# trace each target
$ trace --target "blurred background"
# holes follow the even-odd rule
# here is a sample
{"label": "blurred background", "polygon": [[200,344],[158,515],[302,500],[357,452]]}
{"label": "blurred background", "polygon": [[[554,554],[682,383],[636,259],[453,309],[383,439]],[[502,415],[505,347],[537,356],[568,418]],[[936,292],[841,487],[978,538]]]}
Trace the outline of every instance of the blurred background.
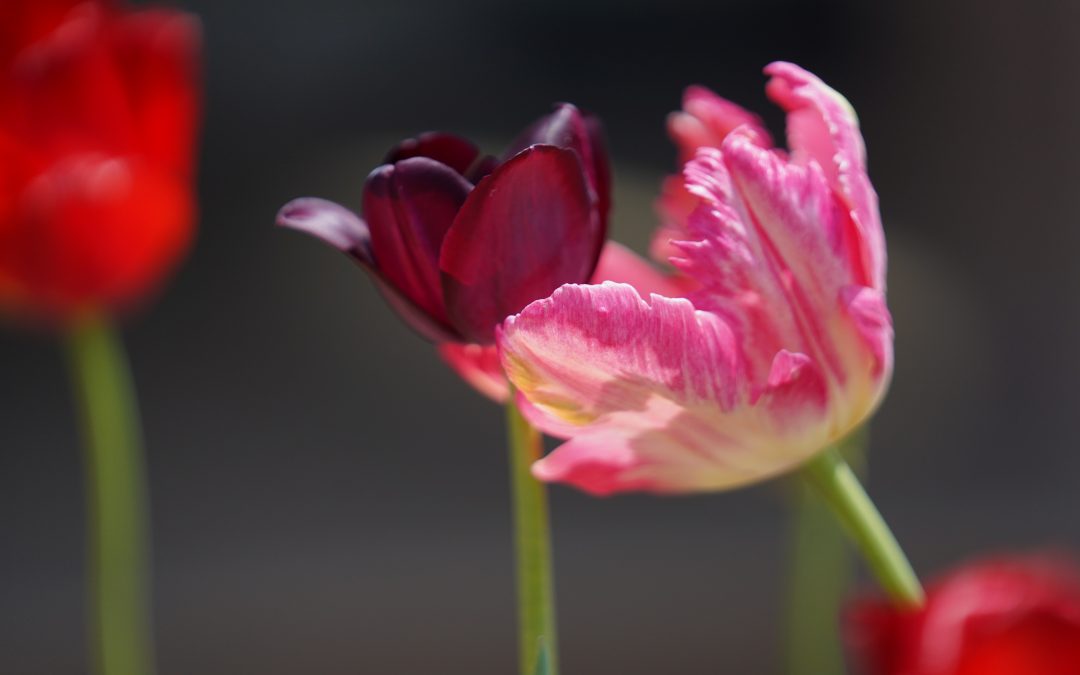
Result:
{"label": "blurred background", "polygon": [[[521,1],[192,0],[176,3],[204,19],[208,86],[201,178],[202,232],[188,263],[154,305],[128,321],[126,333],[143,406],[152,492],[160,671],[174,675],[512,673],[516,659],[508,493],[501,410],[467,388],[387,309],[359,269],[316,241],[272,227],[276,209],[292,197],[315,194],[358,206],[362,181],[395,140],[433,128],[468,134],[494,153],[555,101],[569,100],[605,118],[616,175],[614,237],[643,252],[655,222],[651,203],[675,160],[662,123],[686,85],[697,81],[763,114],[776,133],[783,119],[764,97],[761,67],[775,58],[797,61],[847,95],[860,114],[890,246],[890,302],[896,325],[897,368],[892,389],[872,428],[869,489],[924,575],[990,550],[1080,546],[1079,290],[1077,182],[1080,178],[1080,4],[1069,2],[714,0],[708,2],[571,0]],[[778,673],[789,494],[782,481],[727,494],[669,499],[634,496],[595,501],[562,487],[552,492],[564,672],[573,674]],[[79,446],[62,354],[52,338],[6,328],[0,337],[0,673],[63,675],[83,672],[83,514]]]}

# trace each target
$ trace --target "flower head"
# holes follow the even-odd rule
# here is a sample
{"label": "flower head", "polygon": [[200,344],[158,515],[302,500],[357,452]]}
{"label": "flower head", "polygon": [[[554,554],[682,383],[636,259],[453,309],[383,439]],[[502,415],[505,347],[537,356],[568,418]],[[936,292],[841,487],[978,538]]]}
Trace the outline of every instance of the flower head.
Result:
{"label": "flower head", "polygon": [[64,322],[87,312],[119,309],[140,299],[172,269],[191,239],[194,218],[193,171],[199,92],[197,69],[200,37],[197,21],[185,13],[162,9],[130,9],[109,0],[8,0],[0,6],[0,303],[13,312]]}
{"label": "flower head", "polygon": [[446,133],[428,133],[399,144],[369,176],[363,190],[363,218],[336,204],[316,199],[298,199],[285,206],[278,217],[281,224],[311,233],[349,254],[369,271],[392,306],[422,335],[437,342],[492,344],[496,326],[506,317],[565,283],[589,281],[605,240],[610,178],[597,120],[564,103],[523,132],[500,161],[484,155],[470,142]]}
{"label": "flower head", "polygon": [[[700,147],[684,170],[683,187],[694,199],[671,262],[697,286],[683,297],[641,296],[631,287],[619,284],[567,285],[504,322],[499,339],[503,362],[526,416],[542,430],[570,440],[534,466],[534,473],[543,480],[566,482],[598,495],[633,490],[676,492],[725,489],[757,481],[795,467],[849,433],[869,415],[881,399],[892,371],[892,327],[884,296],[885,250],[875,195],[865,170],[865,153],[854,112],[844,99],[813,75],[789,63],[774,63],[765,70],[772,77],[766,92],[788,112],[789,152],[763,147],[763,132],[748,122],[724,133],[718,147]],[[726,116],[752,120],[749,113],[733,114],[734,104],[725,104]]]}
{"label": "flower head", "polygon": [[900,610],[885,601],[865,601],[853,607],[846,618],[846,636],[868,675],[1080,675],[1080,570],[1072,563],[1049,557],[990,559],[960,568],[929,587],[926,605],[919,610]]}

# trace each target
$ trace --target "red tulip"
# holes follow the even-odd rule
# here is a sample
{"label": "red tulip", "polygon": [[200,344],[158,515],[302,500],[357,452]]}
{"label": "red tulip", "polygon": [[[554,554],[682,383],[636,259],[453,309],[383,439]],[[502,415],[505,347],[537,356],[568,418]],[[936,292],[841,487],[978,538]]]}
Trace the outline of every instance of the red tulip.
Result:
{"label": "red tulip", "polygon": [[902,611],[884,602],[867,602],[855,607],[847,619],[848,638],[868,675],[1080,675],[1080,568],[1060,559],[1032,558],[990,560],[958,569],[928,588],[927,605],[916,611]]}
{"label": "red tulip", "polygon": [[389,153],[386,163],[372,171],[363,189],[363,220],[344,207],[320,199],[298,199],[283,207],[278,223],[313,234],[349,254],[370,272],[391,305],[421,334],[437,343],[492,344],[496,325],[534,300],[546,296],[564,283],[588,281],[597,264],[606,231],[610,179],[597,120],[564,103],[525,130],[500,162],[483,154],[470,142],[446,133],[428,133],[401,143]]}
{"label": "red tulip", "polygon": [[137,301],[161,281],[186,250],[192,235],[194,204],[192,179],[199,98],[197,67],[200,42],[198,22],[188,14],[166,9],[130,9],[109,0],[5,0],[0,6],[0,302],[12,311],[62,322],[87,312],[116,310]]}

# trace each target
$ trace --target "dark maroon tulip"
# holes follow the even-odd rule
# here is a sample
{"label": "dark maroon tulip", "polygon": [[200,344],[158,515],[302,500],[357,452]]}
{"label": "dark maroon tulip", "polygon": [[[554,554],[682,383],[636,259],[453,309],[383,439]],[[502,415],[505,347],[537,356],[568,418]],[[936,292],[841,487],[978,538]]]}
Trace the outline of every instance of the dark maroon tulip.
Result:
{"label": "dark maroon tulip", "polygon": [[594,270],[606,235],[610,196],[610,174],[599,121],[569,104],[561,104],[520,134],[502,160],[482,154],[471,142],[447,133],[426,133],[397,145],[364,183],[362,218],[338,204],[314,198],[296,199],[281,209],[278,224],[305,231],[348,253],[372,274],[388,302],[420,333],[434,342],[493,343],[495,326],[532,301],[547,296],[564,283],[588,282]]}

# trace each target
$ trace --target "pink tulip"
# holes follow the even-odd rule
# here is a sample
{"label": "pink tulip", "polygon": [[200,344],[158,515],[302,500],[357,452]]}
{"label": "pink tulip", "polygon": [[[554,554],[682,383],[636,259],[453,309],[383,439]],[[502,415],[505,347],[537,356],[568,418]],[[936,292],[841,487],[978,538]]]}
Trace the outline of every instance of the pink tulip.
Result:
{"label": "pink tulip", "polygon": [[718,147],[701,146],[684,170],[684,187],[696,202],[685,221],[676,225],[683,238],[673,243],[672,264],[697,287],[686,293],[643,295],[626,284],[566,285],[506,320],[497,335],[502,361],[526,417],[542,431],[569,440],[532,468],[541,480],[564,482],[599,495],[630,491],[673,493],[727,489],[747,484],[796,468],[855,429],[877,407],[892,372],[892,326],[885,300],[885,247],[875,193],[866,174],[864,147],[855,113],[845,99],[813,75],[787,62],[767,67],[769,97],[787,111],[789,152],[765,147],[768,137],[750,114],[717,98],[691,97],[733,123],[720,134],[699,134],[708,117],[699,103],[671,119],[690,145],[702,138],[717,138]]}

